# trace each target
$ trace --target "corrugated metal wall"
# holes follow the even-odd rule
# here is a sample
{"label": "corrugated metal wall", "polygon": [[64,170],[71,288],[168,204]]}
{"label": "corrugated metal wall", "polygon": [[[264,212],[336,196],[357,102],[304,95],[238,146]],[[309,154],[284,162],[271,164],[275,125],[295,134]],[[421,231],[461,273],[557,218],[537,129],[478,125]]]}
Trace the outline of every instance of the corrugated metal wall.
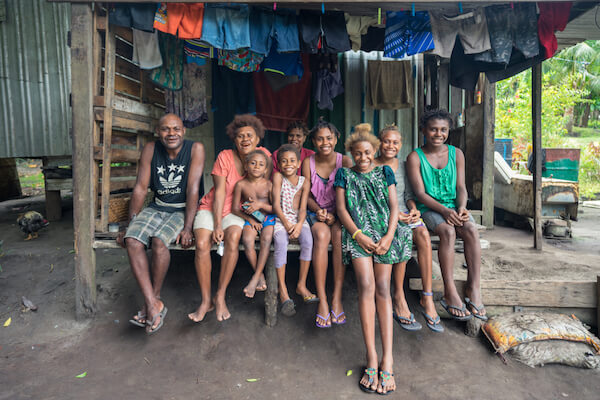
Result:
{"label": "corrugated metal wall", "polygon": [[70,155],[72,151],[70,138],[71,112],[69,104],[70,82],[70,52],[67,46],[67,34],[70,28],[70,4],[50,3],[44,0],[6,0],[6,20],[0,23],[0,157],[30,157]]}
{"label": "corrugated metal wall", "polygon": [[413,139],[413,118],[414,108],[408,108],[397,110],[376,110],[366,107],[365,101],[367,60],[372,59],[383,59],[383,52],[372,52],[370,53],[349,51],[344,53],[345,73],[345,124],[344,128],[347,135],[349,135],[355,125],[364,122],[370,123],[373,127],[375,133],[385,126],[395,123],[402,135],[403,146],[400,152],[400,159],[405,160],[416,144]]}

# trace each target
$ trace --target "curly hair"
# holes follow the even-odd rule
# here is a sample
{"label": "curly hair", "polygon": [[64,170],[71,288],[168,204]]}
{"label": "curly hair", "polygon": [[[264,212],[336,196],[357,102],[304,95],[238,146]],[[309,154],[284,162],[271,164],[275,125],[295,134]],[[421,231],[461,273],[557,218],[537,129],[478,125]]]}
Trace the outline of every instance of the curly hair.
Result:
{"label": "curly hair", "polygon": [[360,142],[369,142],[373,147],[376,151],[378,149],[380,144],[380,140],[371,133],[372,129],[370,124],[366,123],[362,123],[357,125],[354,129],[354,133],[347,138],[345,142],[345,147],[346,151],[351,152],[354,145]]}
{"label": "curly hair", "polygon": [[283,156],[283,153],[289,152],[293,152],[296,156],[299,162],[301,157],[300,149],[298,149],[295,145],[289,144],[283,144],[277,151],[277,162],[280,163]]}
{"label": "curly hair", "polygon": [[340,133],[339,131],[335,126],[335,125],[330,122],[325,121],[323,117],[320,117],[317,123],[311,130],[309,134],[312,139],[314,139],[315,135],[322,129],[328,129],[338,138],[340,137]]}
{"label": "curly hair", "polygon": [[449,128],[452,128],[453,124],[453,120],[451,114],[447,110],[443,109],[431,109],[424,112],[419,121],[419,130],[423,130],[427,125],[427,123],[431,120],[439,119],[448,121]]}
{"label": "curly hair", "polygon": [[259,155],[263,157],[264,157],[266,164],[267,170],[270,166],[270,157],[267,156],[262,150],[256,149],[247,154],[245,160],[245,164],[247,164],[253,157],[254,156]]}
{"label": "curly hair", "polygon": [[309,131],[307,126],[304,121],[298,120],[299,121],[294,121],[290,123],[287,127],[286,132],[286,134],[289,134],[292,130],[297,129],[301,130],[305,137],[309,135]]}
{"label": "curly hair", "polygon": [[226,126],[226,134],[232,141],[236,137],[237,133],[240,128],[249,126],[253,128],[257,136],[261,139],[264,137],[265,131],[264,126],[261,120],[254,115],[250,114],[243,114],[241,115],[235,115],[234,119]]}

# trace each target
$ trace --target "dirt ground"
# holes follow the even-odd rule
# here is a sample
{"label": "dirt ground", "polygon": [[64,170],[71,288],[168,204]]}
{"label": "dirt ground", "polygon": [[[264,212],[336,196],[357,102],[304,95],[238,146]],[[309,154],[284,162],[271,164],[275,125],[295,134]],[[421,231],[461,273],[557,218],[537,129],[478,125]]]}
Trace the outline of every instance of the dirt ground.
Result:
{"label": "dirt ground", "polygon": [[[264,326],[263,293],[250,302],[243,299],[242,290],[250,276],[250,268],[241,260],[227,294],[232,319],[219,324],[212,313],[201,324],[192,324],[185,315],[199,305],[200,295],[194,272],[192,252],[174,253],[162,296],[169,309],[163,328],[152,337],[126,322],[140,305],[140,298],[123,250],[98,250],[97,258],[98,311],[94,319],[77,322],[74,317],[73,243],[71,214],[65,201],[65,217],[42,231],[39,239],[27,243],[15,223],[17,214],[25,208],[43,211],[43,197],[0,203],[0,240],[4,240],[0,262],[0,324],[11,318],[11,325],[0,328],[0,399],[189,399],[254,399],[258,398],[315,399],[352,399],[366,397],[357,387],[364,356],[353,273],[348,269],[344,286],[345,308],[349,323],[323,331],[314,327],[315,306],[297,305],[297,316],[290,318],[280,317],[276,328]],[[463,324],[445,320],[446,333],[436,334],[426,328],[418,333],[409,333],[396,328],[394,335],[395,375],[398,387],[392,398],[445,399],[597,399],[600,388],[600,372],[555,365],[533,369],[513,361],[504,366],[483,337],[474,339],[463,335]],[[483,280],[495,277],[534,277],[539,273],[548,278],[573,274],[572,279],[594,279],[599,272],[600,239],[597,234],[600,210],[585,208],[574,228],[575,239],[569,243],[546,243],[542,253],[532,251],[532,233],[499,227],[482,235],[491,242],[491,248],[483,253]],[[39,306],[38,312],[23,312],[20,297],[24,295]],[[411,292],[410,307],[416,311],[416,295]],[[219,273],[215,267],[213,288]],[[459,254],[457,266],[463,262]],[[85,378],[75,377],[86,372]]]}

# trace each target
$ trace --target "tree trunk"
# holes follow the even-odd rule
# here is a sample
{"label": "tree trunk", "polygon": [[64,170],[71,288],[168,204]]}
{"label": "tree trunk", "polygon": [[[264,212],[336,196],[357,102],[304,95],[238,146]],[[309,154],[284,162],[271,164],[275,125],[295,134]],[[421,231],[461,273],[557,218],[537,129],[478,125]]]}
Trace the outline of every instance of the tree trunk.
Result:
{"label": "tree trunk", "polygon": [[569,108],[565,110],[565,114],[564,114],[567,119],[565,126],[568,135],[571,135],[572,133],[574,122],[574,107],[569,107]]}
{"label": "tree trunk", "polygon": [[583,110],[581,122],[581,127],[587,127],[588,125],[590,114],[590,104],[588,103],[586,103]]}

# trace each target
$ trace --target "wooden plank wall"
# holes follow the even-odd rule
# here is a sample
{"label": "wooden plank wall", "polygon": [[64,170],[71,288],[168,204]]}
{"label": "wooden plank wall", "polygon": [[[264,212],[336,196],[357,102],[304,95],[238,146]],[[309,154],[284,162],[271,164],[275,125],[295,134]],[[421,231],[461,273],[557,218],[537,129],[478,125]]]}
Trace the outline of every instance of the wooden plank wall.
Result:
{"label": "wooden plank wall", "polygon": [[149,77],[149,71],[142,70],[132,62],[133,52],[133,34],[131,29],[108,25],[105,7],[95,7],[93,47],[94,63],[94,89],[93,106],[94,126],[93,133],[94,183],[93,187],[96,211],[95,226],[96,232],[107,232],[109,222],[120,222],[127,214],[128,201],[136,179],[138,161],[143,147],[152,137],[159,117],[163,114],[164,104],[164,91],[153,83]]}

